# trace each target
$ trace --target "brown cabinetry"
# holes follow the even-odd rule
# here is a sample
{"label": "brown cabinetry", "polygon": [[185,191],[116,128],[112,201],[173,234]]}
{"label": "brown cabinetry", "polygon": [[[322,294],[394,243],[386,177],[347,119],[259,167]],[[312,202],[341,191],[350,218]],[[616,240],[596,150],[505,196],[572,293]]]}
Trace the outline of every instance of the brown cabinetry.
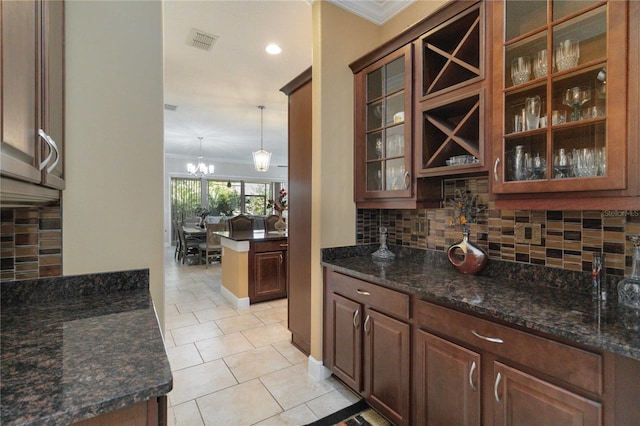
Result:
{"label": "brown cabinetry", "polygon": [[[417,317],[415,371],[415,409],[417,424],[456,424],[471,425],[490,424],[503,425],[526,424],[561,424],[602,425],[603,374],[603,360],[601,355],[583,350],[422,301],[417,301],[416,312]],[[446,410],[454,403],[459,405],[462,410]]]}
{"label": "brown cabinetry", "polygon": [[485,51],[484,46],[485,30],[484,3],[478,3],[426,33],[416,41],[417,60],[416,65],[416,129],[415,144],[417,177],[426,177],[478,172],[484,169],[485,161],[485,122],[489,116],[485,111]]}
{"label": "brown cabinetry", "polygon": [[288,246],[286,238],[281,240],[267,241],[259,241],[251,242],[249,254],[249,295],[250,303],[255,303],[275,299],[287,297],[287,256]]}
{"label": "brown cabinetry", "polygon": [[292,343],[308,355],[311,349],[311,209],[312,133],[312,70],[309,68],[280,90],[287,95],[289,100],[288,111],[288,158],[296,160],[290,162],[288,168],[288,199],[296,208],[289,211],[288,220],[288,277],[290,277],[288,285],[288,327],[292,334]]}
{"label": "brown cabinetry", "polygon": [[362,394],[368,402],[396,425],[410,424],[410,349],[409,296],[392,290],[326,270],[325,281],[325,335],[324,358],[325,365],[339,378],[354,390]]}
{"label": "brown cabinetry", "polygon": [[22,2],[2,2],[0,9],[2,36],[1,63],[2,72],[1,91],[1,158],[0,165],[2,203],[6,205],[56,201],[60,198],[58,189],[64,188],[62,154],[64,139],[64,44],[64,3],[60,1],[26,1]]}
{"label": "brown cabinetry", "polygon": [[636,2],[617,1],[601,2],[507,1],[494,2],[493,23],[494,78],[493,83],[493,153],[492,192],[497,195],[498,206],[509,207],[508,199],[528,199],[531,206],[545,207],[543,199],[552,200],[555,208],[562,208],[557,203],[562,197],[569,202],[581,201],[586,209],[593,206],[587,203],[597,197],[611,197],[609,202],[623,208],[637,206],[637,200],[614,198],[638,194],[638,175],[632,172],[639,150],[637,127],[627,122],[637,116],[638,35],[629,16],[638,15]]}

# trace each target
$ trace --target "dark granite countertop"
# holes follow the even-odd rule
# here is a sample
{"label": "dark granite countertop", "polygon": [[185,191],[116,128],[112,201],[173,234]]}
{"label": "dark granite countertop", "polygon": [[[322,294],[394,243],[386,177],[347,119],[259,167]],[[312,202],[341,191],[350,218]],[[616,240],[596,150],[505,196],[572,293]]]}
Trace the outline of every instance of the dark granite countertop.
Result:
{"label": "dark granite countertop", "polygon": [[215,233],[221,236],[235,241],[259,241],[278,240],[287,239],[288,235],[287,233],[282,234],[276,231],[255,230],[255,231],[238,231],[231,233],[232,232],[222,231],[217,232]]}
{"label": "dark granite countertop", "polygon": [[0,387],[1,409],[0,423],[4,425],[66,424],[109,412],[166,394],[172,389],[172,375],[148,287],[148,269],[104,274],[96,274],[4,283],[0,286],[2,309],[0,319],[1,343]]}
{"label": "dark granite countertop", "polygon": [[486,317],[565,339],[601,350],[605,350],[635,359],[640,361],[640,312],[617,305],[614,292],[609,292],[609,300],[602,304],[593,301],[588,291],[580,292],[576,288],[588,288],[589,282],[584,280],[585,274],[568,273],[565,279],[581,282],[560,283],[562,271],[551,268],[518,266],[516,270],[509,270],[508,262],[490,261],[482,275],[465,275],[458,272],[448,262],[443,253],[427,250],[393,247],[389,247],[397,256],[393,261],[387,262],[374,261],[370,254],[379,247],[369,245],[323,249],[321,264],[338,272],[384,286],[420,296],[422,299],[464,310]]}

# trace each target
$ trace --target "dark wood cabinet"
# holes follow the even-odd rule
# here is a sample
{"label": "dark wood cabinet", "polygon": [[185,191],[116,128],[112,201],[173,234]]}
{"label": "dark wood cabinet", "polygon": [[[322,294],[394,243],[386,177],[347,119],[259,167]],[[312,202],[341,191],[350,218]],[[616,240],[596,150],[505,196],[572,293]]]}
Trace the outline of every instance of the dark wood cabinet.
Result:
{"label": "dark wood cabinet", "polygon": [[289,97],[288,114],[288,158],[296,160],[288,163],[288,201],[297,207],[289,211],[288,220],[288,240],[289,244],[288,259],[288,327],[292,334],[292,343],[309,356],[311,349],[311,203],[312,192],[311,187],[312,155],[312,71],[310,67],[280,90]]}
{"label": "dark wood cabinet", "polygon": [[17,205],[57,201],[60,196],[58,189],[64,188],[62,154],[64,137],[64,1],[25,1],[21,2],[2,2],[0,9],[2,36],[1,60],[2,76],[0,96],[2,105],[1,112],[2,116],[0,166],[2,205]]}
{"label": "dark wood cabinet", "polygon": [[376,409],[396,425],[410,425],[410,348],[409,299],[407,295],[330,271],[325,271],[325,335],[324,358],[325,365],[340,379],[355,391],[363,395],[370,405]]}
{"label": "dark wood cabinet", "polygon": [[581,426],[602,424],[602,405],[545,381],[499,362],[494,362],[494,369],[495,380],[493,388],[494,425],[572,425]]}
{"label": "dark wood cabinet", "polygon": [[287,254],[288,248],[287,239],[267,241],[256,241],[251,243],[249,254],[249,295],[250,303],[254,303],[287,297]]}
{"label": "dark wood cabinet", "polygon": [[481,424],[481,394],[482,390],[481,377],[481,355],[464,347],[421,330],[417,330],[415,339],[414,380],[414,412],[416,425],[449,425],[472,426]]}
{"label": "dark wood cabinet", "polygon": [[[523,2],[506,0],[493,3],[493,81],[492,104],[493,135],[491,184],[497,208],[525,208],[582,209],[601,208],[604,198],[608,208],[638,208],[639,178],[633,171],[638,159],[640,147],[637,122],[638,108],[638,6],[636,1],[582,2]],[[540,110],[526,108],[536,102]]]}

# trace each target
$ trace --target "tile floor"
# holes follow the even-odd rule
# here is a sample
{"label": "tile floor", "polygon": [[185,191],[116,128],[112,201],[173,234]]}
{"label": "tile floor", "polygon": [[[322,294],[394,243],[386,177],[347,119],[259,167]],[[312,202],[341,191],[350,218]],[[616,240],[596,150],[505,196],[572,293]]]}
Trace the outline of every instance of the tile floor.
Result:
{"label": "tile floor", "polygon": [[165,297],[166,307],[165,330],[167,351],[174,377],[173,388],[168,397],[168,410],[169,424],[190,426],[205,425],[304,425],[356,402],[359,398],[333,378],[318,382],[307,374],[307,357],[289,343],[291,336],[287,329],[287,304],[285,299],[253,305],[249,309],[236,310],[220,295],[221,265],[183,265],[173,260],[173,248],[165,250]]}

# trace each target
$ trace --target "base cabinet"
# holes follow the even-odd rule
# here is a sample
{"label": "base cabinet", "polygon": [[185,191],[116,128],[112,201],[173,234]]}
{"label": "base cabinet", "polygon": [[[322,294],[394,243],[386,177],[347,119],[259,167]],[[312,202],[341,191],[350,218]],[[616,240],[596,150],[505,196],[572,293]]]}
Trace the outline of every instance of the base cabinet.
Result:
{"label": "base cabinet", "polygon": [[250,248],[249,259],[250,264],[249,273],[249,295],[250,303],[254,303],[287,297],[287,240],[282,240],[259,242],[253,242]]}
{"label": "base cabinet", "polygon": [[395,425],[410,425],[410,324],[396,317],[399,312],[399,317],[408,319],[409,297],[403,294],[333,272],[328,272],[325,283],[325,337],[324,362],[338,378],[365,398],[369,404],[390,420]]}
{"label": "base cabinet", "polygon": [[602,424],[602,408],[601,404],[585,398],[499,362],[494,362],[494,369],[495,382],[493,387],[494,411],[495,425],[572,425],[577,426]]}
{"label": "base cabinet", "polygon": [[481,425],[481,358],[480,354],[419,329],[416,333],[415,346],[414,376],[415,396],[415,425],[451,425],[472,426]]}

